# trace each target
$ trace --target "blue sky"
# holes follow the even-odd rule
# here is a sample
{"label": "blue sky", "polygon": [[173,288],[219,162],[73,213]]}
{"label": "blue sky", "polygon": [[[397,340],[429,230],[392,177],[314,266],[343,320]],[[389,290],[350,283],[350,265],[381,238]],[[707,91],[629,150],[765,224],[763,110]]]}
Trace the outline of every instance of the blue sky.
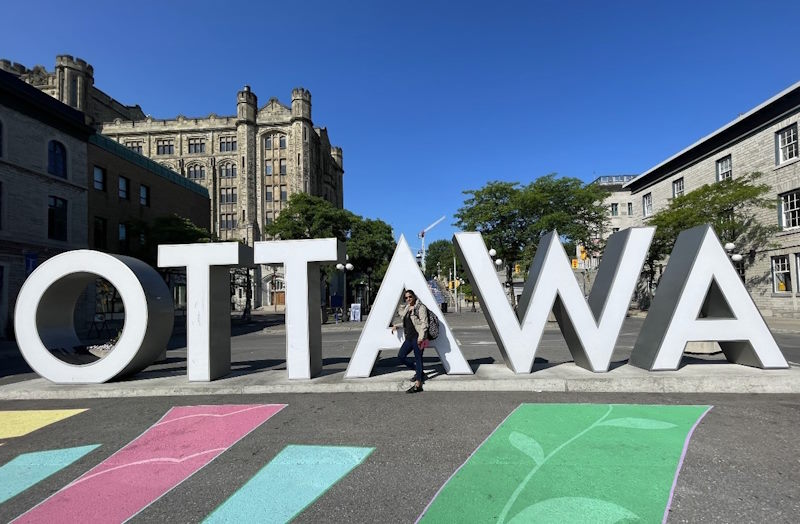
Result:
{"label": "blue sky", "polygon": [[590,181],[599,175],[641,173],[799,80],[798,62],[800,2],[788,2],[770,7],[760,2],[599,2],[587,1],[493,2],[449,1],[407,2],[258,2],[245,9],[242,2],[46,2],[31,0],[4,4],[0,56],[30,66],[41,64],[52,70],[57,53],[82,57],[95,67],[95,85],[126,104],[138,104],[156,118],[234,113],[236,92],[249,83],[263,105],[273,95],[288,105],[292,87],[301,86],[311,90],[315,125],[328,127],[332,142],[345,150],[345,207],[365,217],[384,219],[418,248],[417,232],[444,214],[448,218],[428,233],[427,242],[453,235],[453,215],[464,202],[464,189],[478,189],[491,180],[528,182],[550,172]]}

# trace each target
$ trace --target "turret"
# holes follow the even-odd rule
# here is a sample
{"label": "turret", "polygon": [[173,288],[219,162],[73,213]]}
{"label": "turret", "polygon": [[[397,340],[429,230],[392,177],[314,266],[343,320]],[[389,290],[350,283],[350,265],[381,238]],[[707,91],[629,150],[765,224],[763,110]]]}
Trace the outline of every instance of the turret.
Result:
{"label": "turret", "polygon": [[90,93],[94,83],[93,74],[93,67],[81,58],[74,58],[70,55],[57,55],[56,60],[56,72],[57,98],[64,103],[83,112],[87,112]]}
{"label": "turret", "polygon": [[257,97],[251,90],[249,85],[245,85],[242,90],[237,93],[237,123],[244,123],[255,124],[257,112]]}
{"label": "turret", "polygon": [[331,146],[331,156],[341,170],[343,171],[343,152],[341,147]]}
{"label": "turret", "polygon": [[301,87],[299,87],[292,90],[292,98],[291,109],[293,118],[302,118],[311,120],[311,95],[309,91]]}

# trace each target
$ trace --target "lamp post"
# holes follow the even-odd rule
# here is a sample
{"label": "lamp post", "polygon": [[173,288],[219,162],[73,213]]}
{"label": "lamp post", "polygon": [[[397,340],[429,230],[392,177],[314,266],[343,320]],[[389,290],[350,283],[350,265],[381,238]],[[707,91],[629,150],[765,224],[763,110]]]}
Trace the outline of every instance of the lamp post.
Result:
{"label": "lamp post", "polygon": [[732,253],[736,247],[734,243],[729,242],[724,245],[724,248],[728,256],[733,263],[735,268],[739,274],[740,278],[744,281],[744,275],[741,273],[739,273],[739,267],[736,265],[743,260],[743,256],[738,253]]}
{"label": "lamp post", "polygon": [[[497,254],[496,250],[492,248],[488,251],[488,253],[492,259],[497,271],[501,270],[503,264],[503,260],[499,258],[495,258]],[[512,288],[510,289],[510,293],[513,293],[513,282],[512,284]]]}
{"label": "lamp post", "polygon": [[354,267],[351,263],[347,262],[344,264],[338,263],[336,266],[337,270],[342,271],[343,277],[343,309],[344,317],[347,317],[347,310],[348,312],[347,303],[347,285],[346,276],[348,271],[353,271]]}

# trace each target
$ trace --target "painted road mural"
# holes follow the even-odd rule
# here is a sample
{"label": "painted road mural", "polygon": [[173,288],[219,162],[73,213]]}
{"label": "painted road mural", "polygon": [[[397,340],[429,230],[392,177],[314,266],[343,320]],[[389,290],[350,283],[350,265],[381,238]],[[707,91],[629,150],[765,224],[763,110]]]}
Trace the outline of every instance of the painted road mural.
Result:
{"label": "painted road mural", "polygon": [[[572,404],[523,404],[513,411],[444,483],[418,519],[422,522],[658,522],[665,521],[680,468],[693,431],[711,407],[707,406]],[[104,460],[95,460],[86,472],[15,518],[12,522],[125,522],[216,459],[224,460],[226,451],[272,417],[279,417],[286,404],[174,406],[142,434]],[[205,518],[205,522],[290,522],[353,470],[367,461],[375,448],[337,445],[291,445],[265,460],[265,465]],[[91,462],[92,452],[104,444],[100,441],[77,447],[23,453],[0,466],[0,505],[57,472],[78,461]],[[0,411],[0,444],[6,444],[42,428],[80,415],[85,409]]]}

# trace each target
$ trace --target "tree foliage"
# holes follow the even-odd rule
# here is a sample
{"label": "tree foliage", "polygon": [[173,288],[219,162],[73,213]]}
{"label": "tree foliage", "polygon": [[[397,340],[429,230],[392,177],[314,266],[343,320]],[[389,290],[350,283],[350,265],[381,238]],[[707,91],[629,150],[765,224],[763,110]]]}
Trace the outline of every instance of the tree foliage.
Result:
{"label": "tree foliage", "polygon": [[374,283],[372,287],[377,287],[385,274],[396,245],[392,233],[392,227],[381,220],[364,219],[356,216],[352,228],[350,237],[347,243],[347,251],[350,261],[354,266],[355,271],[364,275],[369,275]]}
{"label": "tree foliage", "polygon": [[512,287],[514,265],[519,262],[527,265],[535,253],[542,235],[556,229],[565,243],[580,243],[594,249],[599,248],[600,233],[607,218],[607,211],[602,200],[609,194],[603,187],[595,184],[586,184],[575,178],[561,177],[551,174],[539,178],[524,187],[515,182],[490,182],[480,189],[464,191],[469,196],[456,214],[456,225],[463,230],[480,232],[489,248],[494,248],[504,263],[507,285]]}
{"label": "tree foliage", "polygon": [[[138,220],[128,223],[129,247],[129,254],[143,260],[152,266],[157,268],[157,258],[158,246],[164,244],[177,244],[211,242],[215,241],[216,237],[206,229],[196,225],[189,219],[175,214],[155,218],[151,223]],[[145,241],[143,245],[137,241],[143,237]]]}
{"label": "tree foliage", "polygon": [[711,224],[723,244],[730,242],[735,243],[737,252],[746,254],[757,251],[769,244],[769,238],[779,228],[761,223],[756,218],[757,211],[775,208],[777,202],[767,196],[772,192],[767,184],[759,183],[762,174],[757,172],[703,186],[682,196],[674,198],[667,207],[654,214],[646,223],[657,227],[645,264],[645,272],[652,287],[657,265],[665,260],[671,251],[680,232],[699,225]]}
{"label": "tree foliage", "polygon": [[282,239],[336,238],[342,241],[347,239],[356,217],[353,213],[344,209],[340,209],[325,199],[304,193],[296,193],[289,198],[288,205],[280,213],[274,222],[265,227],[265,234]]}
{"label": "tree foliage", "polygon": [[432,242],[426,249],[426,265],[425,276],[427,280],[437,276],[438,271],[446,277],[448,274],[448,269],[452,269],[453,263],[454,251],[452,242],[443,239]]}

